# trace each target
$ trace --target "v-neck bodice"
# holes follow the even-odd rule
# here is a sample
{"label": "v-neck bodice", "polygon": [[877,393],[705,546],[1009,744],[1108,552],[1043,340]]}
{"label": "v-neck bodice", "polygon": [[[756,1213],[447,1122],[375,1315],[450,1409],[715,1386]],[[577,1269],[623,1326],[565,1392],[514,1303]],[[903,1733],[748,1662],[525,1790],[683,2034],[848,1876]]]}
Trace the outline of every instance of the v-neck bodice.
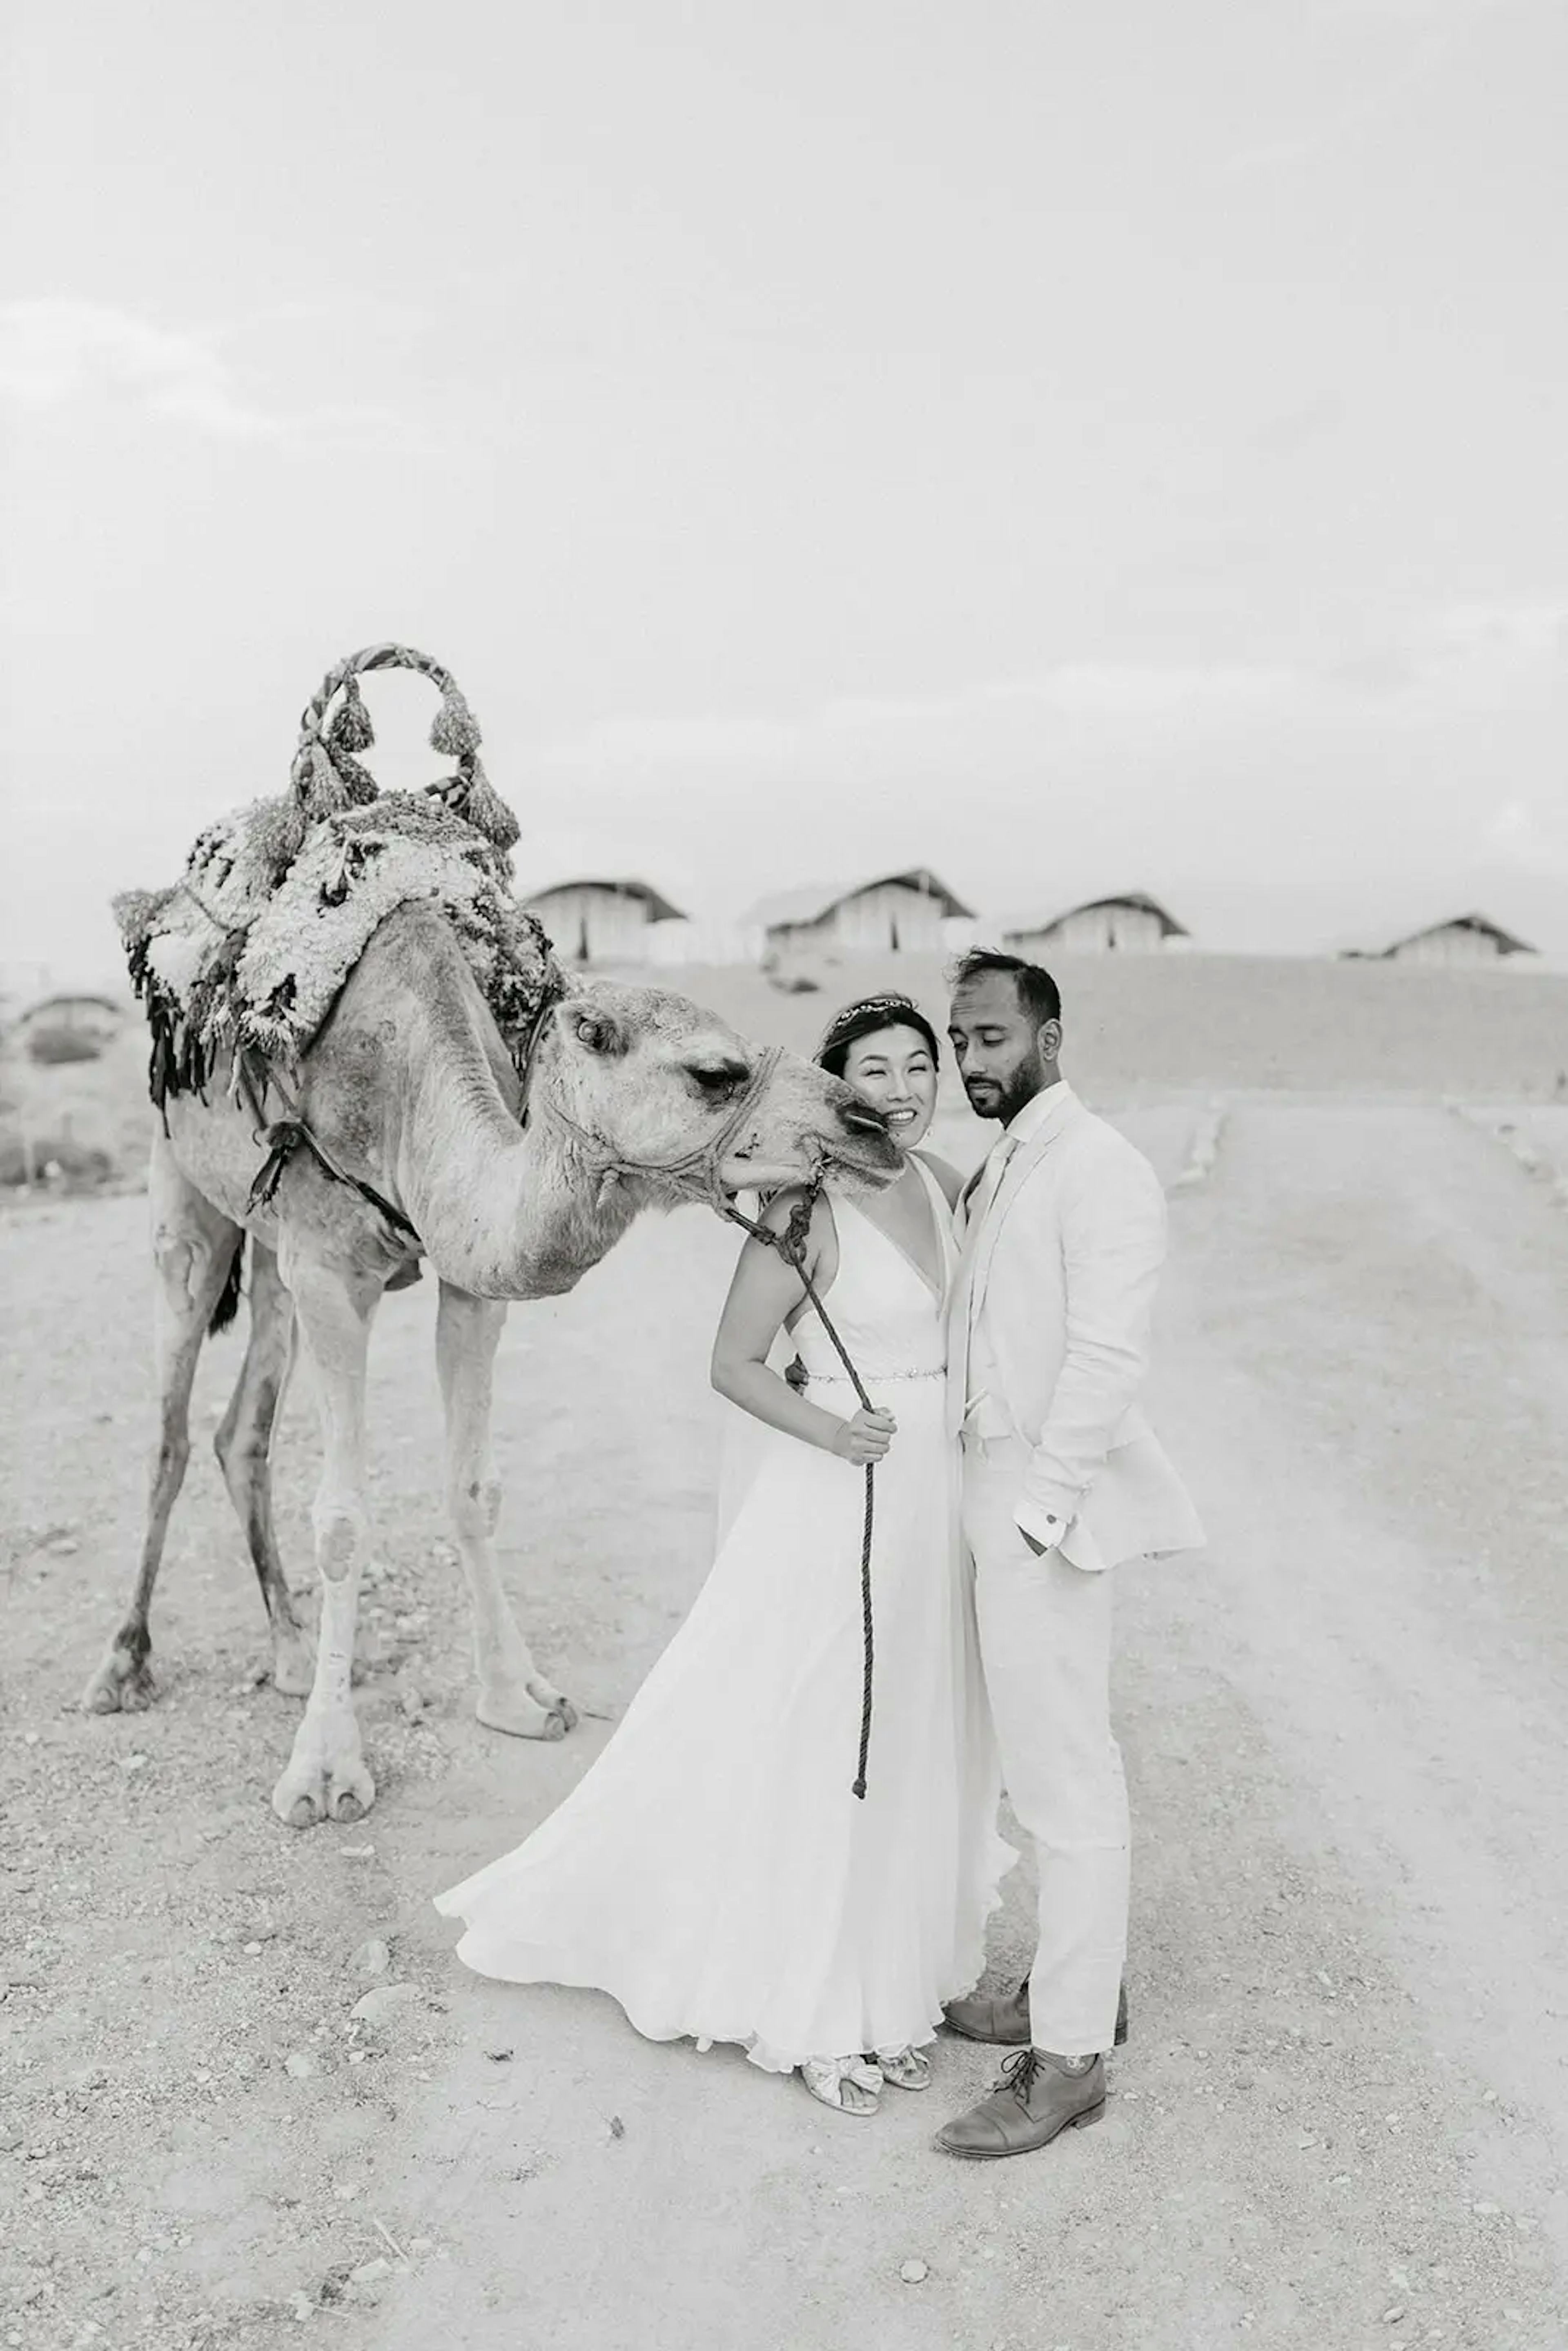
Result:
{"label": "v-neck bodice", "polygon": [[[922,1161],[912,1159],[929,1199],[940,1257],[941,1286],[938,1290],[910,1253],[851,1198],[829,1186],[838,1247],[838,1267],[824,1303],[863,1380],[940,1376],[946,1365],[945,1305],[957,1255],[946,1197]],[[844,1380],[841,1362],[809,1308],[796,1327],[793,1341],[811,1381]]]}

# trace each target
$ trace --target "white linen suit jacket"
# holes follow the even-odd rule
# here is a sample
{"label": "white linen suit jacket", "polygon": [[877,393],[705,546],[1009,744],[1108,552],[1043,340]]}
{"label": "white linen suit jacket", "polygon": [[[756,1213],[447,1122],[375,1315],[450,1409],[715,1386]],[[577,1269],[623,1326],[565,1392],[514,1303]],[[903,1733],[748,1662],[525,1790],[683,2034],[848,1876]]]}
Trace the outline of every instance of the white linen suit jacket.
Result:
{"label": "white linen suit jacket", "polygon": [[[1047,1513],[1070,1523],[1060,1545],[1063,1557],[1080,1568],[1097,1571],[1133,1556],[1195,1549],[1205,1540],[1189,1496],[1135,1400],[1147,1369],[1155,1291],[1166,1246],[1166,1202],[1160,1183],[1144,1155],[1063,1084],[1052,1090],[1039,1126],[1016,1146],[989,1207],[963,1235],[963,1251],[949,1302],[949,1426],[956,1432],[967,1416],[984,1437],[1011,1436],[1029,1449],[1016,1521],[1040,1541]],[[977,1341],[993,1382],[983,1402],[976,1399],[971,1365]]]}

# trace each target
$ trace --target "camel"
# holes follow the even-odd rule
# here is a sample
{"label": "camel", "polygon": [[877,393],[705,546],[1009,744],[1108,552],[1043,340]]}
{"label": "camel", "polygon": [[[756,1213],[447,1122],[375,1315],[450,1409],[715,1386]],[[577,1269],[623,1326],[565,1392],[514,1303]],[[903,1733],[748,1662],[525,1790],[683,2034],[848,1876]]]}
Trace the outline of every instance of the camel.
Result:
{"label": "camel", "polygon": [[[403,904],[379,924],[301,1062],[297,1115],[325,1156],[299,1148],[278,1168],[271,1198],[256,1197],[268,1140],[215,1069],[207,1092],[171,1093],[152,1148],[150,1177],[159,1410],[145,1534],[130,1606],[82,1699],[104,1714],[152,1702],[150,1610],[169,1520],[189,1461],[189,1399],[203,1339],[236,1294],[242,1252],[250,1246],[249,1343],[214,1448],[246,1535],[270,1624],[274,1687],[307,1701],[291,1754],[270,1798],[278,1819],[295,1827],[361,1819],[375,1798],[350,1694],[359,1584],[371,1542],[365,1462],[366,1362],[372,1317],[383,1290],[416,1278],[423,1256],[439,1279],[435,1351],[445,1420],[447,1499],[471,1601],[479,1721],[515,1737],[559,1740],[577,1719],[569,1701],[540,1671],[500,1584],[491,1545],[502,1498],[488,1447],[493,1364],[508,1302],[565,1293],[612,1249],[643,1208],[696,1201],[721,1207],[739,1190],[796,1184],[824,1169],[854,1188],[880,1189],[900,1164],[883,1121],[846,1086],[804,1061],[756,1046],[685,998],[653,987],[570,977],[542,1016],[520,1076],[449,920],[430,904]],[[324,1457],[311,1518],[321,1605],[314,1649],[283,1573],[270,1508],[270,1443],[298,1342],[315,1374]]]}

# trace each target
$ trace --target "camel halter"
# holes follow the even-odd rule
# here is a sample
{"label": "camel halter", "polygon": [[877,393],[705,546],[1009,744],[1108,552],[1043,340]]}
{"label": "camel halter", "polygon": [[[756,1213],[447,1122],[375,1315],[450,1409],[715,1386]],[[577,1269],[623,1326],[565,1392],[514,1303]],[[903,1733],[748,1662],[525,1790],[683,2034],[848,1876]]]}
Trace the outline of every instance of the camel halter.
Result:
{"label": "camel halter", "polygon": [[[782,1048],[772,1047],[763,1050],[746,1083],[719,1126],[693,1149],[667,1159],[632,1159],[618,1154],[603,1136],[580,1123],[551,1099],[545,1096],[539,1106],[576,1139],[594,1173],[601,1178],[690,1179],[707,1204],[725,1215],[727,1199],[719,1177],[720,1164],[746,1123],[783,1057]],[[538,1048],[536,1035],[529,1065]]]}
{"label": "camel halter", "polygon": [[[872,1410],[871,1400],[852,1361],[817,1290],[808,1267],[807,1252],[811,1219],[825,1180],[825,1164],[820,1157],[783,1231],[776,1232],[746,1216],[720,1184],[719,1166],[783,1058],[782,1048],[765,1048],[747,1082],[722,1125],[696,1149],[669,1160],[631,1160],[615,1154],[602,1138],[579,1123],[548,1098],[541,1106],[592,1154],[591,1166],[603,1177],[694,1178],[707,1205],[758,1242],[777,1251],[797,1275],[807,1301],[840,1359],[862,1409]],[[862,1690],[857,1767],[851,1792],[862,1802],[865,1798],[873,1693],[874,1651],[872,1565],[874,1528],[874,1462],[864,1463],[864,1499],[861,1562],[862,1638]]]}

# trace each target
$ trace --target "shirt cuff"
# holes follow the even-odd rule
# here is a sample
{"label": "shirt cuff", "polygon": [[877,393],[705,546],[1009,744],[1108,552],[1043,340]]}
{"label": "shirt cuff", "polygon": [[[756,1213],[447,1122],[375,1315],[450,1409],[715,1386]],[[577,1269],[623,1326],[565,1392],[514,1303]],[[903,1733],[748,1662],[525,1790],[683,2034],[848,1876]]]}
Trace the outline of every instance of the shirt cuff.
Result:
{"label": "shirt cuff", "polygon": [[1047,1551],[1058,1547],[1068,1531],[1071,1522],[1069,1519],[1026,1503],[1015,1511],[1015,1522],[1026,1535]]}

